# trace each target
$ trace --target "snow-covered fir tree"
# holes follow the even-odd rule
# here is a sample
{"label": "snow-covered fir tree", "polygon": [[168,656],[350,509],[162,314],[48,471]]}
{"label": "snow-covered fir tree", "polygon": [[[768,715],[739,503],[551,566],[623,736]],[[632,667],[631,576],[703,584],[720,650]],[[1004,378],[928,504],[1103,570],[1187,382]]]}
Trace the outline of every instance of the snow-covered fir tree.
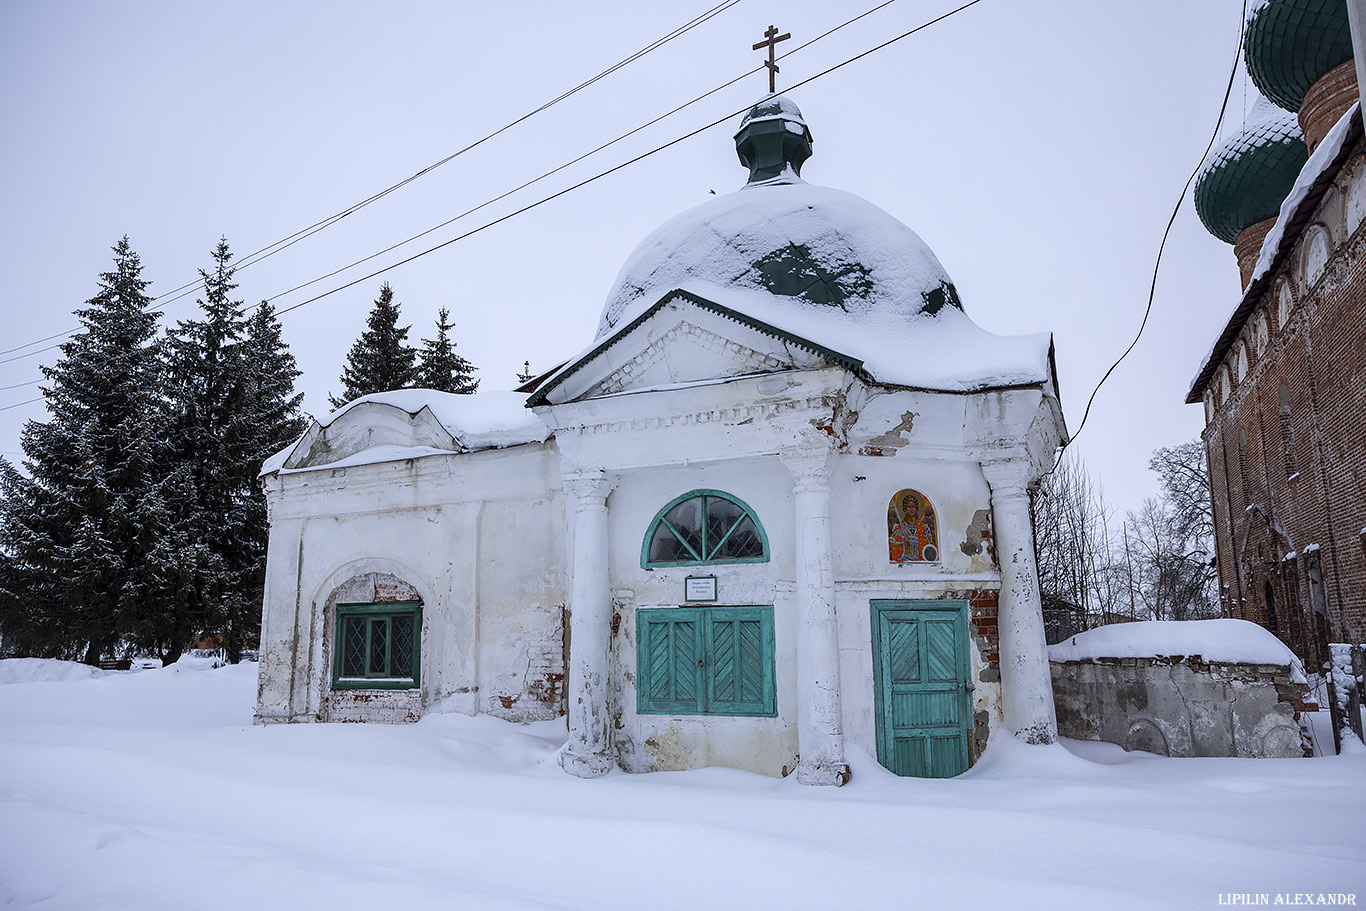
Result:
{"label": "snow-covered fir tree", "polygon": [[168,379],[173,411],[177,464],[191,493],[183,505],[191,538],[198,547],[194,561],[197,571],[159,619],[169,636],[166,647],[173,658],[190,639],[186,630],[218,638],[233,663],[258,637],[267,525],[263,499],[254,479],[261,461],[300,433],[299,400],[292,387],[298,372],[283,342],[272,310],[265,304],[248,320],[242,301],[230,297],[236,286],[229,245],[222,239],[213,253],[213,268],[200,273],[204,282],[203,319],[181,321],[168,338]]}
{"label": "snow-covered fir tree", "polygon": [[455,346],[448,335],[453,326],[449,321],[449,310],[442,306],[436,321],[438,332],[435,340],[423,339],[416,370],[416,386],[449,393],[467,394],[476,393],[479,383],[472,375],[478,369],[462,356],[455,353]]}
{"label": "snow-covered fir tree", "polygon": [[332,407],[337,408],[363,395],[412,387],[415,380],[417,351],[407,343],[409,327],[399,327],[400,304],[394,301],[391,286],[385,282],[368,317],[366,330],[350,349],[340,380],[344,391],[340,397],[328,395]]}
{"label": "snow-covered fir tree", "polygon": [[0,548],[8,557],[0,567],[0,624],[7,642],[30,654],[78,658],[92,664],[114,652],[131,625],[154,610],[166,580],[168,554],[158,549],[167,502],[168,419],[163,393],[163,371],[156,313],[151,310],[139,258],[125,237],[114,246],[114,268],[100,276],[98,293],[76,312],[83,328],[63,344],[56,366],[42,368],[46,383],[42,388],[49,420],[27,422],[22,434],[24,472],[0,458]]}

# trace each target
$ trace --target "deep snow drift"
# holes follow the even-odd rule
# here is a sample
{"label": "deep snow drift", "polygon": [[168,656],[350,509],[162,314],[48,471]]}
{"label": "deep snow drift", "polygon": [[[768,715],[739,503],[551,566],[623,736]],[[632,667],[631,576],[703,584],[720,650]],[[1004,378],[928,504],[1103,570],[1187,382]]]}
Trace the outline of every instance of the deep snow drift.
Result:
{"label": "deep snow drift", "polygon": [[853,753],[854,781],[843,789],[818,789],[726,769],[575,780],[557,769],[555,754],[565,735],[562,723],[517,726],[486,717],[437,715],[411,726],[337,725],[250,726],[256,667],[215,668],[190,658],[168,669],[103,674],[55,662],[0,661],[0,904],[50,909],[275,909],[376,907],[414,909],[857,908],[1217,908],[1229,893],[1347,893],[1366,904],[1366,756],[1303,760],[1165,759],[1098,744],[1032,748],[998,736],[977,768],[950,782],[897,779],[865,755]]}

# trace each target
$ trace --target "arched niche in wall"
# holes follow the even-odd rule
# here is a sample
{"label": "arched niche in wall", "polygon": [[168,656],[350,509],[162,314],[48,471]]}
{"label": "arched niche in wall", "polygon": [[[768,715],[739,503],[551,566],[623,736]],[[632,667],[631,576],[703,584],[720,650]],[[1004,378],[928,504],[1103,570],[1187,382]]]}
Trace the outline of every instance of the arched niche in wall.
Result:
{"label": "arched niche in wall", "polygon": [[1247,346],[1245,342],[1241,341],[1237,343],[1234,361],[1235,367],[1235,382],[1241,383],[1246,377],[1249,367],[1249,359]]}
{"label": "arched niche in wall", "polygon": [[936,513],[928,497],[916,490],[907,488],[900,490],[890,499],[887,516],[889,560],[894,563],[938,562],[940,558]]}
{"label": "arched niche in wall", "polygon": [[1325,227],[1316,225],[1309,229],[1304,244],[1303,265],[1304,286],[1311,289],[1323,274],[1330,254],[1330,237]]}
{"label": "arched niche in wall", "polygon": [[1353,172],[1347,192],[1345,212],[1346,232],[1349,236],[1355,232],[1366,216],[1366,164],[1358,166]]}
{"label": "arched niche in wall", "polygon": [[1227,403],[1232,391],[1229,371],[1227,366],[1222,366],[1219,372],[1219,400],[1221,405]]}
{"label": "arched niche in wall", "polygon": [[1255,319],[1253,328],[1254,348],[1256,354],[1259,358],[1265,352],[1269,339],[1267,320],[1265,313],[1259,311]]}
{"label": "arched niche in wall", "polygon": [[1289,281],[1281,281],[1277,293],[1277,329],[1283,329],[1289,320],[1294,303],[1292,292]]}

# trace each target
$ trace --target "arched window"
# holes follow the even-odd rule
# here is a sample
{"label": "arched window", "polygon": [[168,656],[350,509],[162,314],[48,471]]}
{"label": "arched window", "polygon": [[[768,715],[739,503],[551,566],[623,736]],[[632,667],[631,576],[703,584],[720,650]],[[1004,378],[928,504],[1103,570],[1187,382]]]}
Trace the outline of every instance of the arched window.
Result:
{"label": "arched window", "polygon": [[904,489],[897,492],[889,503],[887,520],[888,530],[889,558],[892,563],[939,562],[936,515],[933,506],[925,495],[913,489]]}
{"label": "arched window", "polygon": [[694,490],[671,501],[656,515],[647,532],[642,550],[642,566],[685,566],[724,563],[766,562],[769,558],[768,544],[762,526],[751,509],[736,497],[717,490]]}

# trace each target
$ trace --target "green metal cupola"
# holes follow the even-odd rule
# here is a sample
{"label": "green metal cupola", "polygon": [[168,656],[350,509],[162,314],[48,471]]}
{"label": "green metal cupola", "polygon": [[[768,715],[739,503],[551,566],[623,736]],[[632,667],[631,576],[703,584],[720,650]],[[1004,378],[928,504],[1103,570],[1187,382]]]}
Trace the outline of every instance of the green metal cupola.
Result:
{"label": "green metal cupola", "polygon": [[1260,91],[1278,106],[1290,111],[1299,111],[1311,86],[1331,70],[1351,59],[1353,55],[1346,2],[1342,0],[1270,0],[1250,15],[1244,40],[1244,54],[1249,74]]}
{"label": "green metal cupola", "polygon": [[1295,115],[1277,109],[1264,99],[1254,106],[1242,131],[1219,145],[1203,164],[1195,186],[1194,201],[1199,217],[1211,234],[1228,243],[1234,243],[1245,229],[1278,215],[1281,204],[1289,193],[1309,156]]}
{"label": "green metal cupola", "polygon": [[735,136],[736,149],[740,160],[750,171],[749,184],[772,181],[782,178],[799,178],[801,166],[812,154],[812,137],[800,111],[795,104],[784,96],[774,94],[756,103],[744,117],[739,131]]}

